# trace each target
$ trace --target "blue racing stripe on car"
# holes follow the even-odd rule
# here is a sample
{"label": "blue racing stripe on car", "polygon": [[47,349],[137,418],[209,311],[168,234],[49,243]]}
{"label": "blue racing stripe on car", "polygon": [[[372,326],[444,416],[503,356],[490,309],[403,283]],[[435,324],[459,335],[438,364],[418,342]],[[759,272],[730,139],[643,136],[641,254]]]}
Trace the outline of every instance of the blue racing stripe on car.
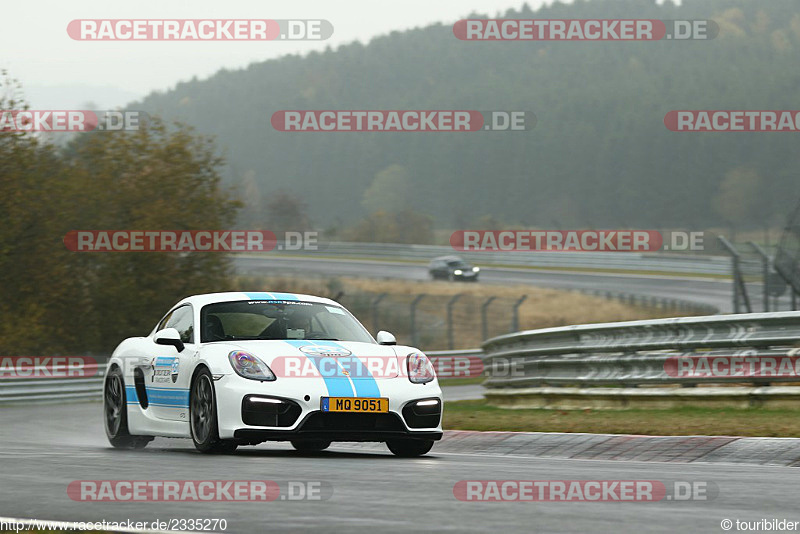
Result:
{"label": "blue racing stripe on car", "polygon": [[272,301],[270,300],[285,301],[299,301],[299,299],[296,295],[288,293],[260,292],[246,292],[244,293],[250,300],[265,300]]}
{"label": "blue racing stripe on car", "polygon": [[272,293],[264,292],[246,292],[244,293],[250,300],[274,300]]}
{"label": "blue racing stripe on car", "polygon": [[136,392],[135,387],[131,386],[125,386],[126,400],[126,404],[139,404],[138,396]]}
{"label": "blue racing stripe on car", "polygon": [[189,405],[189,389],[172,389],[150,388],[148,386],[147,391],[148,400],[151,405],[163,407],[174,407],[187,408]]}
{"label": "blue racing stripe on car", "polygon": [[[147,396],[150,405],[164,407],[187,408],[189,404],[189,390],[183,389],[170,389],[150,388],[146,388]],[[134,386],[125,386],[126,396],[126,404],[139,404],[138,396]]]}
{"label": "blue racing stripe on car", "polygon": [[272,294],[275,300],[294,301],[299,301],[299,299],[296,295],[288,293],[274,293],[274,292],[270,294]]}
{"label": "blue racing stripe on car", "polygon": [[[319,372],[326,386],[329,395],[335,397],[352,397],[354,393],[350,380],[345,376],[328,376],[329,374],[320,367],[325,363],[327,369],[331,362],[338,368],[334,358],[310,355],[303,353],[308,359],[312,361]],[[283,340],[288,344],[298,349],[313,344],[309,341],[299,340]]]}
{"label": "blue racing stripe on car", "polygon": [[359,366],[357,376],[359,377],[352,380],[355,391],[356,397],[362,397],[375,398],[380,397],[380,389],[375,379],[361,361],[356,354],[354,354],[345,347],[333,341],[319,340],[312,341],[315,345],[351,352],[352,356],[357,359]]}

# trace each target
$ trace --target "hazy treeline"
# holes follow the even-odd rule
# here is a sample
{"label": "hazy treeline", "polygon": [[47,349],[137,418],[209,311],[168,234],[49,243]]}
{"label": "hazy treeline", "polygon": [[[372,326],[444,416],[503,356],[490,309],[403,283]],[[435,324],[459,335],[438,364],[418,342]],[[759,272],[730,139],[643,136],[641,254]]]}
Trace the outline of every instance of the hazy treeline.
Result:
{"label": "hazy treeline", "polygon": [[[243,70],[223,70],[206,80],[192,80],[131,106],[180,118],[217,138],[230,163],[224,179],[237,186],[246,202],[244,223],[263,225],[268,202],[278,190],[290,191],[306,201],[311,222],[319,228],[352,226],[381,205],[432,215],[437,228],[475,226],[481,218],[505,223],[567,228],[592,227],[702,228],[725,225],[748,229],[781,222],[799,195],[797,134],[781,133],[673,133],[662,124],[667,111],[687,109],[800,109],[796,60],[800,51],[800,7],[795,0],[684,0],[681,6],[637,0],[578,0],[572,4],[556,4],[532,12],[528,7],[501,15],[507,18],[604,18],[715,19],[721,35],[712,41],[602,42],[467,42],[456,40],[448,23],[378,37],[368,44],[352,43],[337,49],[256,63]],[[538,115],[537,127],[529,133],[279,133],[269,125],[272,112],[287,109],[429,109],[526,110]],[[382,171],[399,167],[409,176],[401,187],[367,199],[364,195]]]}
{"label": "hazy treeline", "polygon": [[[147,335],[161,315],[176,301],[192,293],[219,289],[227,280],[227,259],[219,253],[103,252],[69,252],[62,239],[70,230],[168,230],[219,229],[232,225],[238,204],[221,189],[218,169],[221,164],[210,142],[182,126],[167,126],[156,118],[136,133],[83,133],[64,150],[42,141],[35,134],[0,131],[0,215],[0,272],[4,278],[0,294],[0,355],[108,354],[125,336]],[[25,106],[14,83],[0,79],[0,109],[19,109]]]}

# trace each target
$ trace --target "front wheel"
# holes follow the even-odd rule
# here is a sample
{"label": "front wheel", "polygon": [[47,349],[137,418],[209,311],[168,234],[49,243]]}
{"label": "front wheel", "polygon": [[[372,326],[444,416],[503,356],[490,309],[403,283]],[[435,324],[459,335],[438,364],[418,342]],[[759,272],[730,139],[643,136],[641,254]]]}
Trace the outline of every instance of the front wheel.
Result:
{"label": "front wheel", "polygon": [[129,449],[142,449],[154,438],[147,436],[131,436],[128,429],[127,418],[127,402],[122,372],[118,367],[114,367],[109,373],[104,383],[104,426],[107,437],[111,445],[116,448]]}
{"label": "front wheel", "polygon": [[292,445],[297,451],[310,453],[311,452],[318,452],[322,451],[326,449],[331,445],[331,441],[315,440],[292,440],[291,443]]}
{"label": "front wheel", "polygon": [[190,397],[190,425],[191,435],[196,449],[204,453],[212,453],[221,454],[234,452],[238,445],[235,441],[220,439],[218,425],[214,386],[210,372],[204,368],[197,373],[192,382]]}
{"label": "front wheel", "polygon": [[387,446],[391,452],[397,456],[404,457],[416,457],[421,456],[429,452],[434,444],[434,440],[397,439],[399,440],[391,440],[387,441]]}

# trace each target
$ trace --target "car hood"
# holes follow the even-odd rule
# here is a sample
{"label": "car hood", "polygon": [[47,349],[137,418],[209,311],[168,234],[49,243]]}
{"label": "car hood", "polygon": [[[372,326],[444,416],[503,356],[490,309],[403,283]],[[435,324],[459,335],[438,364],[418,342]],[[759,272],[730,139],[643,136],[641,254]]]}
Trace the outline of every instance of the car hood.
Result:
{"label": "car hood", "polygon": [[[315,368],[325,360],[331,365],[330,359],[339,362],[337,367],[347,372],[351,380],[366,379],[385,379],[394,378],[400,375],[401,366],[405,366],[404,353],[399,357],[393,346],[380,345],[372,343],[313,340],[255,340],[247,341],[224,342],[232,350],[241,350],[256,356],[269,365],[279,377],[289,365],[290,360],[296,368],[311,365]],[[311,363],[307,364],[308,359]]]}

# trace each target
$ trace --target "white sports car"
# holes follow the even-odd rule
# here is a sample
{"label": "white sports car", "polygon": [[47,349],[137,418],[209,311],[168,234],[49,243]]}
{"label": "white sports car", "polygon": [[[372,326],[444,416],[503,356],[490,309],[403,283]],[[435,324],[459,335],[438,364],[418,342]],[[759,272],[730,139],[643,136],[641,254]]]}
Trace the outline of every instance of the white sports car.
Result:
{"label": "white sports car", "polygon": [[398,456],[423,456],[441,436],[442,395],[430,360],[419,349],[396,345],[395,338],[387,332],[378,332],[377,342],[347,310],[332,300],[308,295],[262,292],[233,292],[191,296],[174,305],[147,337],[128,338],[118,346],[109,362],[104,387],[104,424],[111,445],[122,448],[142,448],[156,436],[191,438],[199,451],[210,453],[233,452],[239,445],[253,445],[266,441],[290,441],[297,450],[308,452],[324,450],[334,441],[385,441],[391,451]]}

